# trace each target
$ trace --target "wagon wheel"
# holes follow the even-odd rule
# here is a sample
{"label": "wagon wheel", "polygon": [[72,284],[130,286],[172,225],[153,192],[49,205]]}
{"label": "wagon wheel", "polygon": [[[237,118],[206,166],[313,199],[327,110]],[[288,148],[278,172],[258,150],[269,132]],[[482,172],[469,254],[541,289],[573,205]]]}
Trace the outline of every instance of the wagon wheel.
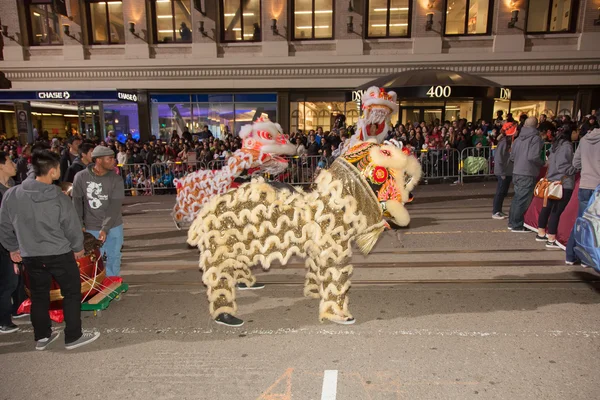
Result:
{"label": "wagon wheel", "polygon": [[94,317],[101,317],[102,313],[101,314],[101,310],[94,310],[93,313]]}

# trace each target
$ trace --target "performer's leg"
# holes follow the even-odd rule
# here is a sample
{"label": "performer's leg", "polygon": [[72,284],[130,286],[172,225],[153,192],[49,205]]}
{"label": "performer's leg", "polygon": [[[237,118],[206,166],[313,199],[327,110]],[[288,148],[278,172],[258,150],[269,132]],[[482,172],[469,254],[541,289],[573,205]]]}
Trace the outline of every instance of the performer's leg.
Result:
{"label": "performer's leg", "polygon": [[306,274],[304,288],[304,296],[306,297],[318,299],[321,298],[319,292],[319,288],[320,284],[317,277],[318,268],[313,259],[309,257],[306,260],[307,273]]}
{"label": "performer's leg", "polygon": [[321,298],[319,314],[320,320],[327,319],[334,322],[342,324],[351,324],[356,322],[348,310],[348,298],[347,293],[350,287],[350,279],[353,269],[351,265],[341,267],[332,264],[332,259],[327,264],[319,266],[318,275],[320,282],[320,294]]}
{"label": "performer's leg", "polygon": [[235,299],[235,288],[234,267],[210,267],[203,273],[203,282],[208,288],[207,292],[209,303],[209,310],[212,317],[219,323],[231,326],[241,326],[243,321],[234,317],[237,311],[237,303]]}
{"label": "performer's leg", "polygon": [[[236,283],[236,287],[239,289],[255,288],[254,287],[256,283],[256,278],[253,274],[249,266],[245,264],[243,264],[234,270],[234,276]],[[265,286],[261,284],[257,284],[262,288]]]}

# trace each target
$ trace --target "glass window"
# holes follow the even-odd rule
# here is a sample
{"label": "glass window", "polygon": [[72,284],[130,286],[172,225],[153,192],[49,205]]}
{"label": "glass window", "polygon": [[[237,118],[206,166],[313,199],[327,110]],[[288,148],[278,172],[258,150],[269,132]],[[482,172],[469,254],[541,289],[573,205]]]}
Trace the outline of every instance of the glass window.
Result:
{"label": "glass window", "polygon": [[222,40],[226,42],[241,41],[261,41],[261,34],[260,21],[261,19],[260,0],[221,0],[221,10],[223,10],[222,19]]}
{"label": "glass window", "polygon": [[119,142],[124,143],[127,139],[127,135],[131,134],[132,138],[139,140],[139,131],[138,108],[137,104],[113,103],[104,103],[103,107],[104,111],[104,134],[107,135],[109,131],[114,131]]}
{"label": "glass window", "polygon": [[515,119],[519,120],[518,119],[521,114],[525,114],[528,116],[534,116],[539,118],[540,114],[545,114],[549,119],[553,118],[556,114],[556,110],[558,103],[554,100],[521,100],[519,101],[512,101],[510,107],[510,111]]}
{"label": "glass window", "polygon": [[125,28],[121,1],[109,1],[107,2],[94,0],[88,3],[88,25],[90,28],[90,41],[94,44],[121,44],[125,43]]}
{"label": "glass window", "polygon": [[190,0],[154,0],[153,4],[153,9],[155,36],[156,43],[192,42],[191,5]]}
{"label": "glass window", "polygon": [[410,2],[407,0],[370,0],[368,11],[368,37],[405,37],[409,36]]}
{"label": "glass window", "polygon": [[333,0],[294,0],[293,4],[294,6],[293,20],[294,30],[294,39],[298,40],[319,39],[329,39],[333,38]]}
{"label": "glass window", "polygon": [[26,11],[30,34],[30,43],[32,46],[41,45],[53,45],[62,44],[62,38],[60,34],[60,16],[54,13],[51,4],[51,0],[29,0],[26,4],[27,9]]}
{"label": "glass window", "polygon": [[446,103],[445,110],[445,114],[443,119],[440,120],[445,121],[457,121],[463,118],[467,119],[469,121],[473,121],[473,101],[456,101],[450,102],[450,101]]}
{"label": "glass window", "polygon": [[527,16],[527,32],[537,33],[560,32],[569,32],[574,30],[574,19],[572,18],[575,13],[575,2],[572,0],[529,0]]}
{"label": "glass window", "polygon": [[445,27],[445,35],[462,35],[485,34],[489,32],[489,21],[491,0],[447,0],[446,4]]}

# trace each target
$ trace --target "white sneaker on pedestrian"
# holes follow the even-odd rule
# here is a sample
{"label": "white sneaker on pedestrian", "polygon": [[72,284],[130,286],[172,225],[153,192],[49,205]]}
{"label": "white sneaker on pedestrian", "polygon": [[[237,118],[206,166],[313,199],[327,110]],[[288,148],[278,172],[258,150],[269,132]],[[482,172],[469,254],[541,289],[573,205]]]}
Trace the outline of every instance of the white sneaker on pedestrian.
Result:
{"label": "white sneaker on pedestrian", "polygon": [[565,263],[566,265],[570,265],[571,266],[576,264],[579,262],[574,261],[570,261],[566,260]]}
{"label": "white sneaker on pedestrian", "polygon": [[100,332],[95,331],[93,332],[84,332],[80,338],[75,341],[65,345],[66,350],[72,350],[85,345],[89,344],[93,342],[100,336]]}
{"label": "white sneaker on pedestrian", "polygon": [[560,247],[556,241],[547,241],[546,246],[546,248],[553,249],[560,249]]}
{"label": "white sneaker on pedestrian", "polygon": [[50,344],[57,340],[60,335],[60,331],[53,331],[50,337],[41,339],[36,342],[36,350],[41,351],[46,350]]}
{"label": "white sneaker on pedestrian", "polygon": [[505,219],[505,216],[502,215],[502,213],[498,213],[500,212],[494,214],[493,213],[492,218],[496,220],[501,220]]}

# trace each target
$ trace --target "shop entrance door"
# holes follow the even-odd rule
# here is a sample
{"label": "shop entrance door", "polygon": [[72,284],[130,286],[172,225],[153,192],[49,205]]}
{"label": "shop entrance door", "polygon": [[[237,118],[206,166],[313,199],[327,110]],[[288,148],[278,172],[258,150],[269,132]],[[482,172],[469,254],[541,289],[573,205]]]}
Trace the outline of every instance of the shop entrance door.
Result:
{"label": "shop entrance door", "polygon": [[419,123],[424,120],[426,124],[432,124],[437,119],[442,120],[443,112],[443,107],[419,106],[421,107],[401,107],[401,123],[406,124],[409,122],[413,124],[416,122]]}
{"label": "shop entrance door", "polygon": [[104,140],[104,133],[102,128],[103,124],[103,115],[101,111],[101,105],[97,102],[81,102],[78,104],[79,126],[79,133],[89,139],[90,139],[96,136]]}

